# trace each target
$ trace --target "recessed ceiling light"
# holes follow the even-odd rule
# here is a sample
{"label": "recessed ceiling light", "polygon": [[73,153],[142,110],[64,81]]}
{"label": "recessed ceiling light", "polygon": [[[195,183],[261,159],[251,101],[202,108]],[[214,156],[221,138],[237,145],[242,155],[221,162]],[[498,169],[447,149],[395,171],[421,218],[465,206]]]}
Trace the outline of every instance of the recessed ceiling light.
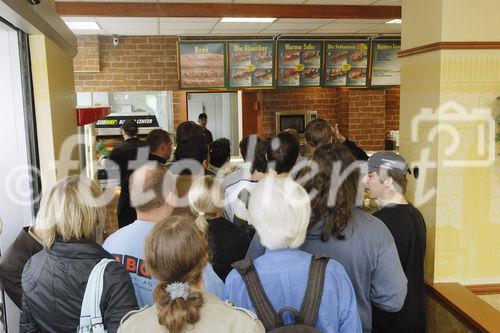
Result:
{"label": "recessed ceiling light", "polygon": [[95,22],[65,22],[68,27],[72,30],[101,30],[101,27]]}
{"label": "recessed ceiling light", "polygon": [[395,19],[385,22],[387,24],[402,24],[402,19]]}
{"label": "recessed ceiling light", "polygon": [[238,17],[223,17],[221,21],[225,23],[230,22],[235,22],[260,23],[269,23],[273,22],[277,19],[275,18],[256,18]]}

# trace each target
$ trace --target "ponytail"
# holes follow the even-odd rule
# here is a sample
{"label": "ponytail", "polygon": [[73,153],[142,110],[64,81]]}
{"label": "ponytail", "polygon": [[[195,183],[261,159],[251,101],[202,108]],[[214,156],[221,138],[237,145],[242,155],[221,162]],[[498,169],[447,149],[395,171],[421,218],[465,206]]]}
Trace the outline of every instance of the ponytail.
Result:
{"label": "ponytail", "polygon": [[155,288],[153,292],[153,296],[158,312],[158,318],[159,324],[166,327],[170,333],[177,333],[181,332],[185,324],[194,324],[200,320],[200,310],[204,302],[202,292],[198,290],[190,290],[186,300],[182,296],[172,299],[166,290],[167,286],[167,282],[160,282]]}
{"label": "ponytail", "polygon": [[197,227],[202,233],[206,235],[208,230],[208,222],[203,214],[200,212],[199,214],[198,212],[198,216],[195,220],[195,223]]}
{"label": "ponytail", "polygon": [[170,333],[177,333],[181,332],[185,324],[196,324],[200,319],[200,310],[204,302],[202,291],[203,271],[207,264],[209,259],[208,253],[209,249],[207,238],[197,227],[192,215],[174,215],[163,221],[156,224],[147,237],[145,248],[146,270],[160,283],[153,289],[153,297],[158,313],[158,323],[167,328]]}

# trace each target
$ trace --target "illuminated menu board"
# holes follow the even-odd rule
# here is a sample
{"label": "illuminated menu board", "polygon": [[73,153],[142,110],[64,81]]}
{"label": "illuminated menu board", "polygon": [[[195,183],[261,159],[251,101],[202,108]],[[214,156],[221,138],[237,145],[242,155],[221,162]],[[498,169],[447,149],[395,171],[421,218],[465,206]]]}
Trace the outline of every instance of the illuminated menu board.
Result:
{"label": "illuminated menu board", "polygon": [[373,42],[372,53],[373,53],[372,60],[372,65],[371,86],[383,86],[400,85],[400,75],[401,69],[398,54],[401,48],[401,44],[400,40],[377,40]]}
{"label": "illuminated menu board", "polygon": [[320,86],[321,80],[322,50],[323,42],[319,41],[280,41],[278,44],[278,86],[287,87]]}
{"label": "illuminated menu board", "polygon": [[229,85],[231,88],[246,87],[253,87],[257,88],[268,87],[272,87],[274,83],[274,47],[275,43],[272,41],[241,41],[237,42],[228,42],[229,58]]}
{"label": "illuminated menu board", "polygon": [[180,76],[180,82],[181,88],[225,88],[225,42],[214,42],[200,41],[196,42],[188,41],[179,42],[179,56],[180,62],[179,66]]}
{"label": "illuminated menu board", "polygon": [[369,54],[369,43],[365,41],[326,41],[326,47],[325,72],[324,85],[331,87],[338,86],[342,87],[355,86],[367,86]]}

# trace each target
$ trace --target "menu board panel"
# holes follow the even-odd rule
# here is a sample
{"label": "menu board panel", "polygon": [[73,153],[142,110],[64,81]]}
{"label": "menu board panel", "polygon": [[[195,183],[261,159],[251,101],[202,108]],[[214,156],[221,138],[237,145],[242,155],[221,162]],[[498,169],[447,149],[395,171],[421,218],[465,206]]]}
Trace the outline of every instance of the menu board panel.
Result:
{"label": "menu board panel", "polygon": [[369,49],[369,43],[365,41],[342,41],[326,41],[326,48],[325,74],[324,83],[325,86],[367,86],[368,63],[369,57],[368,51]]}
{"label": "menu board panel", "polygon": [[210,42],[204,41],[196,42],[186,41],[179,43],[180,72],[181,82],[180,84],[182,88],[221,88],[225,87],[225,42]]}
{"label": "menu board panel", "polygon": [[272,87],[274,83],[274,41],[238,41],[238,42],[228,42],[229,56],[229,85],[231,88],[240,87]]}
{"label": "menu board panel", "polygon": [[373,41],[373,48],[371,84],[373,86],[381,86],[400,85],[400,62],[398,57],[398,53],[401,48],[401,42],[398,40],[385,40]]}
{"label": "menu board panel", "polygon": [[319,86],[321,77],[322,51],[323,42],[319,41],[280,41],[278,44],[278,85],[284,87]]}

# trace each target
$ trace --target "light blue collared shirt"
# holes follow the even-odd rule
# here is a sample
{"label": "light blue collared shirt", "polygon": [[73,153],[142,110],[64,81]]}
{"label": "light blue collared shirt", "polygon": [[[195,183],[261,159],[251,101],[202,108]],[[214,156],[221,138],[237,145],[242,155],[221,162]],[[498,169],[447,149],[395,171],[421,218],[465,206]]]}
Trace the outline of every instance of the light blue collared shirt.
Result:
{"label": "light blue collared shirt", "polygon": [[[307,284],[311,258],[311,254],[298,249],[294,250],[286,249],[271,251],[267,250],[265,254],[254,260],[254,264],[266,293],[276,312],[285,307],[292,307],[300,311]],[[355,294],[351,283],[343,267],[334,260],[330,260],[327,266],[322,298],[317,320],[316,328],[322,332],[329,333],[345,332],[354,333],[362,331],[360,319],[357,308]],[[255,312],[241,275],[234,268],[226,279],[225,297],[234,302],[236,306],[246,308]],[[284,319],[285,324],[293,323],[293,315],[285,312]]]}
{"label": "light blue collared shirt", "polygon": [[[152,306],[154,302],[152,295],[152,291],[159,282],[152,278],[145,272],[144,259],[145,257],[144,248],[146,237],[153,228],[156,223],[140,220],[136,220],[135,222],[118,230],[108,237],[104,243],[103,248],[114,256],[117,261],[121,262],[129,273],[133,284],[139,306],[144,307],[145,305]],[[213,270],[210,264],[203,270],[203,276],[205,289],[222,299],[224,290],[224,285],[222,281]]]}

